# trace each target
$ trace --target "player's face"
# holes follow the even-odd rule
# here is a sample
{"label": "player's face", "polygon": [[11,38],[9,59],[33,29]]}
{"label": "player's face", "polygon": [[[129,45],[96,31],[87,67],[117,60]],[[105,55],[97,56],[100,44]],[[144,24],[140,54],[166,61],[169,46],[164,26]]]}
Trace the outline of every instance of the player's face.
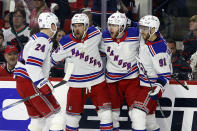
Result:
{"label": "player's face", "polygon": [[176,48],[174,44],[175,43],[167,43],[167,44],[169,48],[173,55],[174,53],[175,55],[176,49]]}
{"label": "player's face", "polygon": [[117,37],[119,33],[119,26],[114,24],[109,24],[108,27],[111,37],[112,38],[114,39],[117,38]]}
{"label": "player's face", "polygon": [[150,36],[149,33],[149,27],[143,26],[138,27],[140,28],[140,33],[142,37],[144,40],[148,40]]}
{"label": "player's face", "polygon": [[197,22],[195,21],[190,21],[190,23],[189,27],[190,31],[196,31],[197,29]]}
{"label": "player's face", "polygon": [[74,36],[77,38],[75,39],[81,40],[83,36],[85,31],[87,28],[84,27],[84,24],[78,23],[80,24],[73,24],[73,28]]}
{"label": "player's face", "polygon": [[17,62],[18,57],[18,53],[16,51],[12,51],[10,52],[5,54],[4,56],[8,64],[8,65],[15,66]]}

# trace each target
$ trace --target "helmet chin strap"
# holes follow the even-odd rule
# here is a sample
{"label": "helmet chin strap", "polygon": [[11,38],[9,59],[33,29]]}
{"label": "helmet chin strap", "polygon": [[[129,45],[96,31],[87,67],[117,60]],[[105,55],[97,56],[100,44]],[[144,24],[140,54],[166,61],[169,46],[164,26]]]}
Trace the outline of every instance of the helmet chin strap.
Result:
{"label": "helmet chin strap", "polygon": [[82,40],[85,36],[88,29],[88,27],[85,31],[85,25],[84,28],[84,32],[82,38]]}
{"label": "helmet chin strap", "polygon": [[50,28],[50,29],[53,34],[51,37],[52,38],[53,38],[57,31],[57,27],[55,26],[56,27],[55,31]]}
{"label": "helmet chin strap", "polygon": [[157,32],[154,31],[151,35],[151,31],[152,29],[153,28],[149,27],[149,36],[148,40],[150,40],[150,38]]}
{"label": "helmet chin strap", "polygon": [[115,38],[119,38],[120,36],[124,31],[124,29],[120,32],[121,27],[119,25],[119,33],[117,37]]}

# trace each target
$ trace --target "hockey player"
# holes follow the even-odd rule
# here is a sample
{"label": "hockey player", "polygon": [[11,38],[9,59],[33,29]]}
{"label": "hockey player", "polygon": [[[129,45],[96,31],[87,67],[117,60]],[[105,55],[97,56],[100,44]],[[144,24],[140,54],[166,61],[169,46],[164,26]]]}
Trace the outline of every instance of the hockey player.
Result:
{"label": "hockey player", "polygon": [[71,25],[72,33],[63,37],[60,41],[60,48],[52,55],[53,61],[59,61],[67,57],[69,58],[69,62],[71,62],[75,65],[71,76],[68,83],[69,85],[69,90],[67,96],[67,102],[66,131],[78,131],[79,126],[79,122],[81,118],[81,115],[83,112],[84,105],[88,97],[91,97],[91,99],[96,108],[100,122],[100,130],[105,131],[112,131],[111,105],[110,101],[108,97],[106,84],[104,76],[104,70],[102,65],[102,61],[100,57],[98,47],[101,40],[101,33],[98,29],[93,26],[89,27],[89,20],[87,15],[82,13],[83,14],[76,14],[72,17],[71,21]]}
{"label": "hockey player", "polygon": [[16,66],[14,74],[16,77],[16,84],[17,90],[19,94],[22,98],[27,98],[25,97],[31,96],[39,92],[41,95],[29,100],[25,102],[29,117],[32,118],[27,130],[34,131],[42,131],[45,125],[46,118],[52,115],[60,110],[60,107],[55,98],[52,94],[53,86],[48,79],[50,69],[51,65],[51,55],[52,45],[51,38],[53,37],[57,30],[58,18],[52,13],[41,13],[38,18],[38,25],[39,23],[40,32],[36,34],[32,35],[29,41],[25,46],[23,50],[20,54],[19,59]]}
{"label": "hockey player", "polygon": [[161,98],[163,92],[168,85],[171,73],[171,65],[170,52],[164,39],[160,36],[159,32],[159,28],[160,24],[159,19],[156,17],[151,15],[147,15],[147,16],[142,17],[139,22],[140,34],[141,36],[139,53],[138,62],[140,82],[140,90],[138,94],[137,98],[134,104],[132,112],[130,112],[132,123],[132,127],[133,131],[158,131],[160,130],[158,125],[156,122],[155,115],[154,115],[156,108],[157,104],[157,100]]}
{"label": "hockey player", "polygon": [[106,72],[106,76],[107,84],[110,95],[109,95],[112,103],[113,125],[114,131],[119,131],[119,124],[118,120],[119,118],[121,105],[122,107],[124,103],[124,98],[126,98],[126,101],[129,107],[129,112],[131,112],[132,106],[139,89],[139,84],[138,71],[136,57],[138,55],[139,43],[139,30],[136,28],[127,28],[127,19],[124,13],[115,12],[108,19],[108,30],[104,31],[103,34],[103,41],[101,45],[101,51],[105,53],[107,56]]}

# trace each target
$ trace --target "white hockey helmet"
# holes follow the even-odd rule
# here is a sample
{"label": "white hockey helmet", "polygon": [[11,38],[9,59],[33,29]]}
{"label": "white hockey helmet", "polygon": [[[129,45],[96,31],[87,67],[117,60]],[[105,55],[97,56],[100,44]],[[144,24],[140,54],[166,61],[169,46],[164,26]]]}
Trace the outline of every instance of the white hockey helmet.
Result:
{"label": "white hockey helmet", "polygon": [[[116,12],[117,13],[113,13],[108,19],[108,23],[107,21],[108,25],[108,30],[109,28],[109,24],[112,24],[120,26],[119,27],[119,34],[125,30],[126,28],[127,22],[127,18],[125,14],[124,13]],[[122,26],[123,28],[123,29],[120,33],[121,28]]]}
{"label": "white hockey helmet", "polygon": [[51,30],[51,24],[54,24],[56,27],[56,29],[59,23],[58,19],[56,15],[50,12],[44,12],[40,14],[38,18],[38,24],[40,28],[50,28]]}
{"label": "white hockey helmet", "polygon": [[83,26],[89,26],[89,19],[87,15],[83,13],[79,13],[81,14],[76,14],[72,17],[71,22],[72,25],[71,26],[74,24],[80,23],[85,25]]}
{"label": "white hockey helmet", "polygon": [[152,29],[153,28],[155,28],[155,32],[153,34],[159,30],[160,23],[159,19],[155,16],[151,15],[147,15],[143,17],[142,17],[139,22],[140,27],[141,26],[145,26],[148,27]]}
{"label": "white hockey helmet", "polygon": [[81,14],[76,14],[72,17],[71,22],[71,29],[74,36],[73,25],[74,24],[83,24],[85,29],[86,28],[87,28],[84,32],[83,37],[84,37],[86,32],[87,32],[89,25],[89,19],[87,15],[83,13],[79,13]]}

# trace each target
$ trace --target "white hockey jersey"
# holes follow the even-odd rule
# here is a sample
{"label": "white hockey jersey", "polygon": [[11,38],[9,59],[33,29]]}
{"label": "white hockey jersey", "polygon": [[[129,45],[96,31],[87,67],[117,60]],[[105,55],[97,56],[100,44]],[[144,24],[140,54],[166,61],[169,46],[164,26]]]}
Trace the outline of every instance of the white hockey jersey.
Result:
{"label": "white hockey jersey", "polygon": [[102,65],[102,61],[100,56],[98,47],[101,41],[101,31],[94,27],[89,27],[87,33],[87,34],[84,39],[80,41],[74,38],[75,37],[71,34],[67,35],[60,40],[60,48],[55,51],[52,55],[52,58],[55,62],[60,61],[65,58],[69,57],[69,60],[73,62],[74,66],[74,68],[68,83],[70,87],[83,88],[92,86],[100,83],[105,80],[104,75],[104,70]]}
{"label": "white hockey jersey", "polygon": [[46,34],[42,33],[38,33],[36,34],[31,36],[30,40],[29,41],[24,47],[24,48],[19,55],[19,58],[17,64],[15,68],[14,75],[26,78],[32,80],[36,87],[38,85],[40,81],[44,79],[49,77],[49,72],[52,64],[51,63],[51,56],[50,58],[52,47],[52,42],[50,38]]}
{"label": "white hockey jersey", "polygon": [[[146,41],[145,43],[143,39],[140,40],[139,61],[140,60],[138,63],[139,70],[140,76],[139,74],[140,80],[140,85],[150,87],[150,83],[151,83],[153,87],[155,82],[159,83],[164,86],[168,83],[169,83],[169,80],[172,73],[172,68],[170,51],[165,40],[158,35],[158,37],[154,42]],[[149,81],[147,78],[148,75]]]}
{"label": "white hockey jersey", "polygon": [[[17,37],[15,36],[13,30],[10,28],[3,31],[4,36],[4,40],[5,40],[3,45],[5,46],[10,45],[10,42],[15,38]],[[30,37],[30,28],[27,26],[26,25],[23,29],[17,32],[16,32],[18,36],[24,35],[25,36]]]}
{"label": "white hockey jersey", "polygon": [[103,52],[107,55],[106,74],[106,79],[108,83],[114,82],[123,79],[129,79],[138,77],[138,69],[136,59],[137,54],[138,56],[139,44],[139,31],[137,28],[131,27],[133,28],[128,28],[125,32],[122,38],[117,41],[116,39],[112,39],[108,30],[104,31],[102,36],[103,38],[102,44],[101,44],[100,48],[101,52]]}

